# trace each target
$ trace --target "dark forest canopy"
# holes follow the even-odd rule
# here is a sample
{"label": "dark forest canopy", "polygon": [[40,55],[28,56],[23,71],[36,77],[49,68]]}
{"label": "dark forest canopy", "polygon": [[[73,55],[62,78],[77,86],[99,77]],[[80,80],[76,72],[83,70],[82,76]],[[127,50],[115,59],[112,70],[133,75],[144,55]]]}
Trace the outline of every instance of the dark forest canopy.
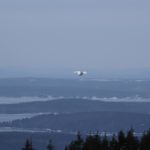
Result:
{"label": "dark forest canopy", "polygon": [[[107,135],[102,136],[98,134],[100,133],[94,134],[90,134],[83,138],[79,132],[78,133],[75,140],[72,140],[67,146],[66,144],[65,150],[149,150],[150,148],[150,129],[147,131],[143,133],[141,137],[139,137],[134,134],[134,130],[131,127],[131,129],[126,132],[126,133],[122,130],[119,131],[117,135],[113,135],[112,137],[108,137]],[[27,139],[24,148],[21,150],[35,150],[32,145],[32,140]],[[51,140],[50,140],[46,148],[49,150],[54,150],[55,148]]]}

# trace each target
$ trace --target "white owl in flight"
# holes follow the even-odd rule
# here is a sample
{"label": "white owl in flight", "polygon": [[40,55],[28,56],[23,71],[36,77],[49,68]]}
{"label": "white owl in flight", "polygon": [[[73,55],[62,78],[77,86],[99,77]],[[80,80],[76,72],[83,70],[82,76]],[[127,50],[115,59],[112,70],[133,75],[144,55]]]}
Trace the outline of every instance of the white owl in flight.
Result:
{"label": "white owl in flight", "polygon": [[75,71],[73,72],[79,76],[82,76],[88,73],[85,71]]}

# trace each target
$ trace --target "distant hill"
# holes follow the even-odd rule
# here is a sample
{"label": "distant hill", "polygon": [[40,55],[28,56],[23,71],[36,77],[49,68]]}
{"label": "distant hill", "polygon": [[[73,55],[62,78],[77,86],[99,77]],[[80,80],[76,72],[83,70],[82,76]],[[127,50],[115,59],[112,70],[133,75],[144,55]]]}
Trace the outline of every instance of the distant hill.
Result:
{"label": "distant hill", "polygon": [[8,127],[12,127],[36,129],[44,129],[61,130],[64,132],[72,132],[81,131],[87,133],[91,131],[112,132],[116,132],[121,129],[126,130],[132,127],[138,132],[142,132],[150,127],[150,115],[146,114],[131,113],[109,112],[104,111],[102,112],[88,112],[61,114],[56,115],[52,114],[41,115],[28,119],[16,120],[11,122],[5,123],[1,123],[0,126]]}
{"label": "distant hill", "polygon": [[53,113],[58,112],[58,113],[71,112],[82,112],[101,111],[105,111],[116,112],[114,111],[121,112],[131,112],[144,113],[149,114],[150,110],[150,104],[149,102],[145,103],[147,102],[140,103],[142,102],[105,102],[89,100],[86,100],[78,98],[65,98],[67,99],[56,100],[41,102],[29,102],[17,104],[1,104],[0,107],[0,113],[4,113],[2,114],[9,113],[17,114],[20,113],[32,113],[49,112]]}

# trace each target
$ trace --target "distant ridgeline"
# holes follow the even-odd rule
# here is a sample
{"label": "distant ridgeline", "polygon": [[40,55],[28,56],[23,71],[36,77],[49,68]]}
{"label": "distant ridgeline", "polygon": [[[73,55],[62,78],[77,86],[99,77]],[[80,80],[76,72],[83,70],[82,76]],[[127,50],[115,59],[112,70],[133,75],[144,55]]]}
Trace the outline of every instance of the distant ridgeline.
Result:
{"label": "distant ridgeline", "polygon": [[[126,133],[121,130],[122,131],[119,131],[117,135],[113,135],[111,138],[106,136],[107,135],[101,136],[100,137],[99,133],[95,134],[90,134],[88,135],[84,138],[81,137],[80,133],[77,134],[76,139],[71,141],[64,149],[67,150],[149,150],[150,148],[150,130],[147,130],[149,131],[143,133],[142,136],[139,137],[135,136],[134,131],[133,129],[129,129]],[[27,139],[24,148],[21,150],[35,150],[32,145],[32,140]],[[51,139],[49,142],[49,143],[46,148],[49,150],[54,150],[55,148],[54,144],[53,146]]]}

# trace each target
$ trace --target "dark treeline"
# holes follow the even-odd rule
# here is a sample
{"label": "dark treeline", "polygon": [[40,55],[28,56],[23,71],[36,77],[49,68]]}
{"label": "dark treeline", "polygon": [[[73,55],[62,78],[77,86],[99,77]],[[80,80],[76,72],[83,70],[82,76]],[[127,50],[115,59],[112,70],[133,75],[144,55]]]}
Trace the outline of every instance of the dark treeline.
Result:
{"label": "dark treeline", "polygon": [[[117,135],[113,135],[112,137],[102,136],[101,137],[98,133],[93,135],[94,134],[90,134],[88,135],[84,138],[78,133],[75,140],[71,141],[64,149],[65,150],[150,150],[150,130],[147,131],[142,134],[142,136],[138,137],[134,134],[134,130],[132,129],[131,129],[126,132],[126,133],[121,130],[122,131],[119,131]],[[24,148],[21,150],[35,150],[32,145],[32,141],[27,139]],[[53,145],[51,139],[47,147],[47,150],[54,150],[55,148]]]}

